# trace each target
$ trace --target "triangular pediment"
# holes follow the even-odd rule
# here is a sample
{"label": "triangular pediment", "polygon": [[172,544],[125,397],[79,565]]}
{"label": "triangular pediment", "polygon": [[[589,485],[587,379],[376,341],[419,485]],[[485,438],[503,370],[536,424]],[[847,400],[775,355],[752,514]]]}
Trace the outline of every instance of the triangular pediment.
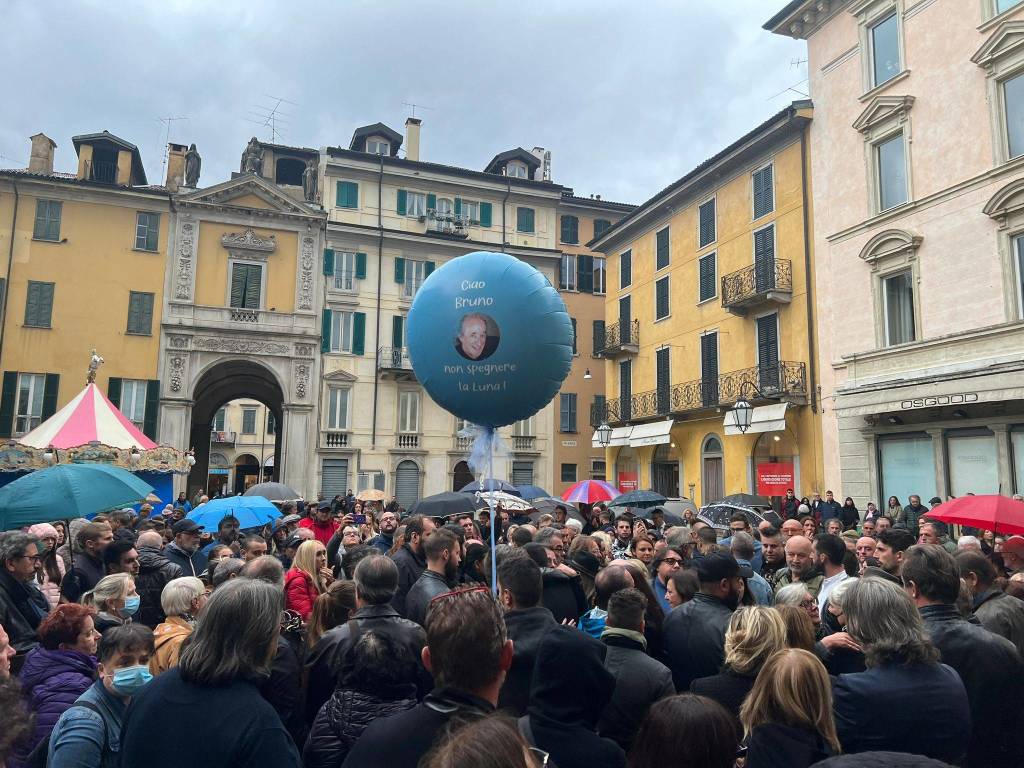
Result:
{"label": "triangular pediment", "polygon": [[863,133],[868,133],[876,126],[893,118],[897,118],[902,121],[913,105],[915,97],[907,95],[908,96],[878,96],[872,99],[868,105],[853,124],[854,128]]}
{"label": "triangular pediment", "polygon": [[972,62],[983,67],[988,67],[998,60],[1012,53],[1020,51],[1024,46],[1024,21],[1005,21],[999,25],[971,58]]}
{"label": "triangular pediment", "polygon": [[340,382],[353,382],[357,381],[357,377],[343,370],[338,370],[331,372],[323,374],[323,379],[327,381]]}
{"label": "triangular pediment", "polygon": [[292,214],[313,215],[322,215],[320,211],[299,201],[280,190],[276,185],[264,178],[251,173],[240,175],[219,184],[194,191],[179,197],[182,202],[188,203],[192,202],[260,209]]}

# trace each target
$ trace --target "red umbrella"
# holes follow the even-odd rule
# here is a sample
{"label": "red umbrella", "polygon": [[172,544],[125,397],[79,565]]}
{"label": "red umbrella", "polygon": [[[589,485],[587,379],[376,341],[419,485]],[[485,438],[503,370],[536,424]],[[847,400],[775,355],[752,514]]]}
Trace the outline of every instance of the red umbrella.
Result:
{"label": "red umbrella", "polygon": [[939,505],[925,515],[926,518],[1002,533],[1024,534],[1024,503],[1001,495],[978,495],[976,496],[964,496]]}

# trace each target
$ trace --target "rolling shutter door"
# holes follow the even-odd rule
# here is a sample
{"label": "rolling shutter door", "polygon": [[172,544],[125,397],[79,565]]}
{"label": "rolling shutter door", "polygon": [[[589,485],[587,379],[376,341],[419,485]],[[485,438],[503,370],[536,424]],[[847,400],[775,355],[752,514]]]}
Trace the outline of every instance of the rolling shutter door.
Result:
{"label": "rolling shutter door", "polygon": [[348,459],[326,459],[322,459],[322,475],[321,488],[323,496],[328,499],[332,498],[336,495],[346,495],[348,487]]}
{"label": "rolling shutter door", "polygon": [[419,469],[414,462],[406,460],[401,462],[396,469],[395,490],[395,496],[399,504],[407,509],[419,498]]}

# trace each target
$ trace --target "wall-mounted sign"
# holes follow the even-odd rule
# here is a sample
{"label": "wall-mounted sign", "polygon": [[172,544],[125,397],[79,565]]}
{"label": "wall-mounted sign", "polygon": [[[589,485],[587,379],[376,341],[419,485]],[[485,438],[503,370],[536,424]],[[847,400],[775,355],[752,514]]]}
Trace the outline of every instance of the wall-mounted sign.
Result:
{"label": "wall-mounted sign", "polygon": [[933,407],[956,405],[960,405],[977,402],[979,398],[977,393],[970,392],[947,395],[928,396],[926,397],[909,399],[901,401],[900,408],[904,410]]}
{"label": "wall-mounted sign", "polygon": [[794,488],[794,464],[790,462],[783,462],[777,463],[765,462],[757,465],[757,493],[764,496],[784,496],[788,489]]}
{"label": "wall-mounted sign", "polygon": [[618,477],[618,486],[621,493],[625,493],[636,490],[638,489],[637,474],[636,472],[619,472]]}
{"label": "wall-mounted sign", "polygon": [[573,440],[568,440],[560,442],[562,447],[571,448],[577,447],[577,441]]}

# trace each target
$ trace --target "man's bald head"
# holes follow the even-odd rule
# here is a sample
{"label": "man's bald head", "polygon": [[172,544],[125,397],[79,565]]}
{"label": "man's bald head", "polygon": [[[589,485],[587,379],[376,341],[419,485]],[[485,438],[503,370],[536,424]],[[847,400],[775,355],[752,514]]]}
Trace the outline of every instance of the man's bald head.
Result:
{"label": "man's bald head", "polygon": [[802,526],[798,520],[791,519],[786,521],[781,525],[780,529],[784,537],[788,539],[796,535],[800,535],[802,532]]}
{"label": "man's bald head", "polygon": [[617,565],[610,565],[598,572],[595,581],[596,603],[599,608],[606,610],[610,596],[620,590],[635,587],[634,582],[626,567]]}
{"label": "man's bald head", "polygon": [[814,567],[814,557],[812,541],[803,535],[794,535],[787,540],[785,547],[787,565],[792,576],[801,579],[812,571]]}
{"label": "man's bald head", "polygon": [[138,547],[145,547],[162,548],[164,541],[162,536],[158,532],[151,530],[143,532],[139,535],[136,542]]}

